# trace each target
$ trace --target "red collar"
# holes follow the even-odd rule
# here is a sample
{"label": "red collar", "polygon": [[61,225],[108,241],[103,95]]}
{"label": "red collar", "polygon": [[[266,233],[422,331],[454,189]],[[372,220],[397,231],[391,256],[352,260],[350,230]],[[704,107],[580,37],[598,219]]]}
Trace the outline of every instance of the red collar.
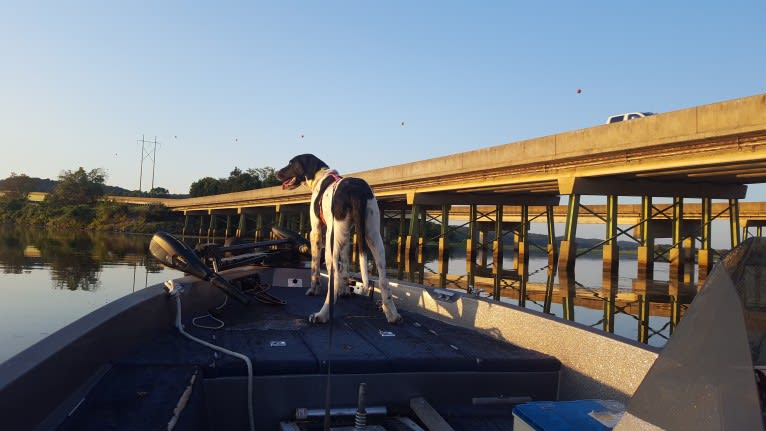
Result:
{"label": "red collar", "polygon": [[[326,189],[320,191],[318,198],[319,202],[318,201],[319,207],[319,216],[322,224],[326,226],[327,224],[324,217],[323,211],[323,207],[322,203],[323,199]],[[343,178],[335,173],[330,172],[326,175],[331,177],[335,180],[326,187],[333,187],[333,196],[334,194],[334,190],[337,185]]]}

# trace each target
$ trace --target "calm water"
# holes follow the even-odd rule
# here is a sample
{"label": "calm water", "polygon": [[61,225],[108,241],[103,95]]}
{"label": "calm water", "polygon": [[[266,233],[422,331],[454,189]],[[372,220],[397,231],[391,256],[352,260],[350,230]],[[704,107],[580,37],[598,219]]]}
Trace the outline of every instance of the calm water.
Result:
{"label": "calm water", "polygon": [[[146,252],[151,236],[81,232],[59,232],[0,225],[0,289],[3,299],[0,303],[0,362],[91,311],[134,291],[182,275],[177,271],[164,268]],[[538,311],[545,311],[562,318],[566,317],[598,329],[602,328],[605,315],[601,290],[601,258],[578,258],[576,269],[578,288],[578,302],[567,312],[556,287],[549,292],[547,308],[544,288],[547,278],[545,257],[531,257],[529,267],[530,299],[526,301],[526,307]],[[426,254],[426,264],[403,271],[403,266],[392,257],[388,258],[390,276],[440,287],[438,267]],[[628,294],[628,300],[614,316],[614,333],[636,340],[639,324],[638,314]],[[648,320],[651,329],[648,344],[662,346],[671,334],[665,304],[655,304],[656,309]],[[457,251],[451,257],[449,263],[449,281],[443,287],[465,289],[465,253]],[[620,265],[620,276],[617,281],[618,293],[629,294],[636,275],[635,259],[623,259]],[[507,288],[503,290],[503,301],[518,304],[518,283],[507,282]],[[667,275],[667,265],[657,264],[655,278],[662,278],[663,271]],[[511,269],[514,263],[506,257],[504,268]],[[492,287],[480,286],[485,297]]]}
{"label": "calm water", "polygon": [[0,268],[2,272],[0,279],[0,362],[87,313],[136,290],[178,276],[179,272],[164,269],[156,262],[146,256],[150,236],[108,234],[81,232],[54,232],[0,225]]}

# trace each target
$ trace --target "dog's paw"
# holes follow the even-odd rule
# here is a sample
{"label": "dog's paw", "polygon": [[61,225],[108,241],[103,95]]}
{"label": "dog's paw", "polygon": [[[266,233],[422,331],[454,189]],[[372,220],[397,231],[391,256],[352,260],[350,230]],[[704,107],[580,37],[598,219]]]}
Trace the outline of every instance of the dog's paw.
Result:
{"label": "dog's paw", "polygon": [[397,313],[395,315],[391,316],[387,316],[387,319],[388,323],[395,324],[399,324],[403,322],[403,319],[401,315]]}
{"label": "dog's paw", "polygon": [[319,324],[324,323],[327,321],[319,314],[321,313],[312,313],[308,318],[309,322],[313,324]]}
{"label": "dog's paw", "polygon": [[311,287],[305,293],[306,296],[316,296],[317,294],[317,292],[315,288]]}

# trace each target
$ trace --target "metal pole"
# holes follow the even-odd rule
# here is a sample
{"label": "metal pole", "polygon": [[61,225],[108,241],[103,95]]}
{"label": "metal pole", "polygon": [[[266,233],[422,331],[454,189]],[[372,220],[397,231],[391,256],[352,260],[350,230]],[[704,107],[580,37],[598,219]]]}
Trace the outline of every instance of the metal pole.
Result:
{"label": "metal pole", "polygon": [[155,169],[156,153],[157,141],[156,136],[155,136],[153,144],[154,144],[153,150],[152,161],[152,176],[151,187],[150,191],[154,189],[154,181]]}

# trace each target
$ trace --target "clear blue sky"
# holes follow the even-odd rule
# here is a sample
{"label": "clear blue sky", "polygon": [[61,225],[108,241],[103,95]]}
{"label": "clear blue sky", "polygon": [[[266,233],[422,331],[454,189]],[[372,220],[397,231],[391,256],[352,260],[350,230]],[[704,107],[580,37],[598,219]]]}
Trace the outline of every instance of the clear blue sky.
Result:
{"label": "clear blue sky", "polygon": [[[607,2],[601,1],[384,1],[236,1],[208,2],[176,1],[21,1],[4,3],[0,16],[0,179],[14,173],[54,179],[64,170],[103,168],[108,174],[107,184],[138,189],[142,135],[158,141],[154,184],[175,193],[187,193],[191,183],[203,177],[225,178],[233,168],[282,167],[295,153],[312,152],[342,172],[349,173],[440,156],[598,125],[610,114],[636,110],[663,112],[766,92],[766,4],[764,0]],[[151,177],[151,159],[144,160],[143,190],[147,190]]]}

